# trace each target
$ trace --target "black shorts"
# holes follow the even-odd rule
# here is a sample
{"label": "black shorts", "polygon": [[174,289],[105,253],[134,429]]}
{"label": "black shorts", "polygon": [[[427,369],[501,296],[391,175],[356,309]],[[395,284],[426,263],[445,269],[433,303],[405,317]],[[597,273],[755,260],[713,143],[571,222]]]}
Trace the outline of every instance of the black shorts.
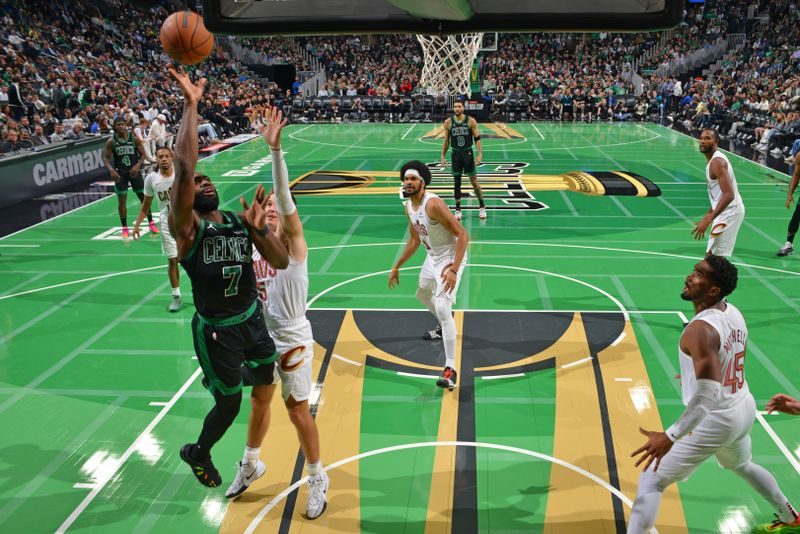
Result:
{"label": "black shorts", "polygon": [[210,319],[205,319],[195,314],[192,323],[194,347],[205,378],[203,382],[212,394],[217,391],[224,395],[237,394],[243,388],[242,367],[248,368],[248,385],[268,385],[273,383],[274,365],[277,355],[274,343],[269,334],[265,324],[261,306],[257,300],[255,310],[245,321],[229,326],[212,324]]}
{"label": "black shorts", "polygon": [[114,188],[117,195],[126,195],[129,187],[136,193],[143,193],[144,187],[144,181],[140,172],[133,176],[130,172],[122,170],[116,170],[120,176],[119,182],[115,182]]}
{"label": "black shorts", "polygon": [[473,150],[470,148],[466,150],[457,150],[453,149],[451,154],[452,172],[454,174],[466,174],[470,176],[476,174]]}

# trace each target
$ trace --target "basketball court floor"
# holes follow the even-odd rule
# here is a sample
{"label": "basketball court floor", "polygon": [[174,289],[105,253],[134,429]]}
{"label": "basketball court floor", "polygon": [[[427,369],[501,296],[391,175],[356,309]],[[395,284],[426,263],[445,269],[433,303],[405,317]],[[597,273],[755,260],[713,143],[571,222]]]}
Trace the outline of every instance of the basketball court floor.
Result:
{"label": "basketball court floor", "polygon": [[[443,393],[433,379],[443,365],[442,345],[420,339],[434,321],[413,298],[422,250],[402,270],[399,289],[387,289],[388,272],[408,237],[396,173],[408,158],[437,163],[442,143],[434,124],[295,125],[284,133],[284,148],[310,247],[310,311],[316,342],[314,407],[331,480],[328,512],[313,523],[304,519],[306,493],[297,439],[280,403],[273,407],[273,424],[262,452],[268,473],[237,501],[228,503],[223,496],[243,450],[248,406],[213,452],[224,486],[211,491],[198,485],[178,456],[180,445],[195,439],[212,400],[202,386],[190,336],[192,309],[188,277],[181,277],[186,306],[177,314],[166,313],[170,294],[158,237],[147,235],[137,242],[120,239],[115,200],[107,198],[0,240],[0,423],[4,429],[0,454],[0,529],[4,532],[53,532],[476,533],[623,533],[639,475],[629,454],[644,441],[637,428],[662,429],[681,414],[676,349],[683,322],[692,310],[680,297],[684,277],[705,251],[705,242],[692,241],[690,230],[708,209],[703,158],[692,138],[655,124],[483,124],[484,164],[478,169],[490,200],[487,222],[466,210],[463,223],[471,235],[468,266],[457,296],[459,388]],[[733,256],[740,269],[739,289],[729,299],[744,311],[750,330],[745,376],[760,408],[776,391],[798,396],[798,362],[794,328],[800,308],[800,268],[795,257],[776,258],[790,213],[783,207],[788,176],[729,154],[748,212]],[[709,461],[690,480],[668,490],[656,528],[659,533],[738,533],[771,519],[771,508],[741,480]],[[771,470],[794,503],[800,502],[800,418],[760,414],[752,432],[755,461]],[[201,161],[198,169],[215,179],[225,208],[234,209],[271,175],[267,148],[259,138]],[[557,189],[562,173],[578,171],[632,173],[651,180],[663,194],[656,197],[591,196]],[[446,169],[435,175],[433,189],[448,197]],[[130,221],[139,203],[129,196]]]}

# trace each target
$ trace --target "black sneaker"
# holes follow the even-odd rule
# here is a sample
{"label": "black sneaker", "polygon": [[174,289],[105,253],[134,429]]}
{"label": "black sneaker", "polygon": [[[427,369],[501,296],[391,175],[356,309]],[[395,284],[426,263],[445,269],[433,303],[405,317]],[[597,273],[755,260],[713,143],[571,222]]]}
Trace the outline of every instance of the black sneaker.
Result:
{"label": "black sneaker", "polygon": [[193,458],[192,454],[192,449],[195,444],[190,443],[183,446],[180,450],[180,458],[190,466],[194,475],[201,484],[207,487],[217,487],[221,485],[222,481],[220,474],[214,465],[210,457],[206,461],[201,462]]}
{"label": "black sneaker", "polygon": [[788,256],[794,253],[793,245],[791,243],[787,243],[777,252],[777,256],[782,257]]}
{"label": "black sneaker", "polygon": [[442,331],[441,326],[437,326],[435,329],[427,332],[423,335],[423,339],[428,340],[435,340],[442,339]]}
{"label": "black sneaker", "polygon": [[445,367],[440,378],[437,380],[436,385],[443,388],[447,388],[451,391],[456,387],[457,375],[456,371],[450,367]]}

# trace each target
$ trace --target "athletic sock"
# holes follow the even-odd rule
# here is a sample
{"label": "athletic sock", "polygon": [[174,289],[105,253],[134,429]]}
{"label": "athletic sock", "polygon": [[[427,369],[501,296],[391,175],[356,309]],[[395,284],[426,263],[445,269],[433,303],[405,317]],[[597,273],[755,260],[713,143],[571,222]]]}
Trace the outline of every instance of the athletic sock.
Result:
{"label": "athletic sock", "polygon": [[122,226],[125,227],[127,226],[127,217],[125,216],[120,216],[120,221]]}
{"label": "athletic sock", "polygon": [[151,223],[153,222],[152,213],[151,211],[148,211],[147,216],[148,221]]}
{"label": "athletic sock", "polygon": [[309,476],[314,476],[319,474],[322,473],[323,467],[321,460],[316,461],[318,462],[308,464],[308,470]]}
{"label": "athletic sock", "polygon": [[178,287],[174,288],[172,288],[172,296],[175,297],[180,297],[181,295],[180,288]]}
{"label": "athletic sock", "polygon": [[243,458],[243,463],[247,463],[254,464],[259,460],[261,447],[252,448],[246,445]]}

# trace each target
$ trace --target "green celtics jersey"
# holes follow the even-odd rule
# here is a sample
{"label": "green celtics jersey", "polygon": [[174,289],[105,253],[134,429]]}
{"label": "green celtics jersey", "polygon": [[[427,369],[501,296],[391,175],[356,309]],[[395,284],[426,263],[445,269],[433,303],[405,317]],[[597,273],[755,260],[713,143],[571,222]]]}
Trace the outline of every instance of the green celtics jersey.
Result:
{"label": "green celtics jersey", "polygon": [[224,318],[243,313],[251,306],[257,297],[256,282],[252,258],[253,246],[246,228],[234,212],[222,211],[224,223],[218,223],[201,219],[201,225],[191,251],[180,262],[191,279],[194,304],[198,313],[205,318]]}
{"label": "green celtics jersey", "polygon": [[455,115],[451,118],[450,139],[450,144],[453,149],[463,151],[470,149],[473,143],[473,138],[471,130],[469,126],[469,118],[465,114],[463,122],[457,122]]}
{"label": "green celtics jersey", "polygon": [[129,173],[131,168],[139,161],[139,155],[135,144],[133,135],[129,133],[126,140],[120,139],[115,132],[113,138],[113,147],[112,151],[114,159],[115,170]]}

